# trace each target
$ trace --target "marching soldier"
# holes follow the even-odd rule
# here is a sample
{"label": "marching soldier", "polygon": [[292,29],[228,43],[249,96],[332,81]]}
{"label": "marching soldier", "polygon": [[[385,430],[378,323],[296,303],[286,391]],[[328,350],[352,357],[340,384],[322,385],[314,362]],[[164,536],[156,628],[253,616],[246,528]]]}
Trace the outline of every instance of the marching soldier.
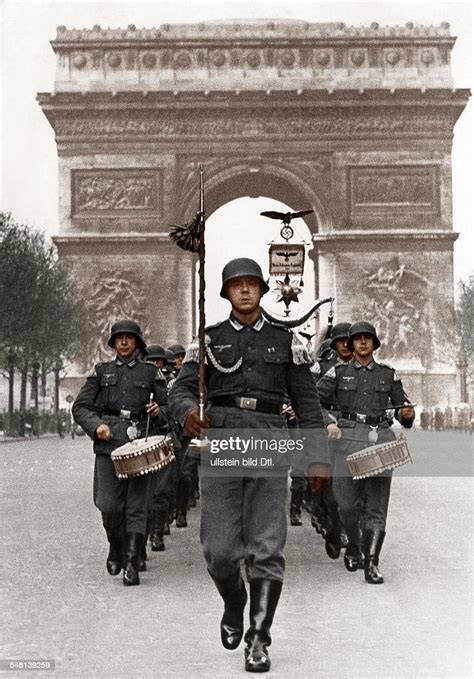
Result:
{"label": "marching soldier", "polygon": [[155,367],[140,360],[139,355],[146,347],[140,328],[133,320],[122,320],[113,324],[108,345],[117,352],[114,360],[96,365],[93,375],[88,377],[72,407],[74,419],[94,441],[95,462],[94,475],[94,503],[101,512],[104,526],[110,546],[106,564],[109,574],[116,575],[123,569],[123,585],[139,585],[138,569],[146,531],[148,475],[125,479],[117,478],[111,458],[112,451],[131,440],[145,436],[147,415],[151,417],[156,424],[166,424],[166,419],[161,410],[162,402],[157,392]]}
{"label": "marching soldier", "polygon": [[[204,428],[254,429],[262,426],[277,435],[286,425],[281,413],[284,396],[288,394],[301,427],[322,431],[323,419],[318,397],[309,369],[310,359],[300,342],[285,328],[266,321],[259,306],[261,296],[269,290],[259,265],[252,259],[242,258],[230,261],[223,269],[221,295],[230,301],[232,309],[228,319],[207,329],[207,356],[206,377],[208,409],[204,419],[200,419],[198,407],[198,347],[190,346],[183,367],[169,394],[171,412],[190,436],[200,437]],[[226,649],[237,649],[243,635],[243,615],[248,593],[240,573],[240,561],[244,557],[250,586],[250,625],[245,634],[245,669],[250,672],[264,672],[271,667],[267,648],[271,642],[270,630],[281,592],[285,561],[283,553],[286,537],[287,465],[279,475],[246,475],[245,468],[240,475],[213,475],[207,472],[201,463],[201,541],[209,572],[224,602],[224,613],[221,623],[221,640]],[[325,433],[320,446],[316,451],[310,475],[328,477],[330,468]]]}
{"label": "marching soldier", "polygon": [[[152,551],[165,551],[164,535],[168,519],[170,504],[175,491],[177,461],[175,460],[151,476],[151,482],[150,505],[151,516],[149,520],[150,528],[150,542]],[[156,366],[157,370],[156,378],[157,388],[160,392],[163,403],[167,403],[167,383],[166,378],[162,371],[166,364],[166,355],[165,350],[160,344],[148,345],[146,352],[146,360]],[[166,427],[157,428],[156,433],[161,434],[169,433],[170,424],[167,420]],[[171,431],[174,448],[176,442]]]}
{"label": "marching soldier", "polygon": [[186,350],[184,346],[178,343],[168,346],[166,350],[172,352],[174,356],[174,371],[177,376],[182,367],[186,352]]}
{"label": "marching soldier", "polygon": [[[339,558],[341,547],[348,542],[340,520],[337,503],[332,487],[332,478],[329,486],[322,494],[314,496],[313,504],[314,510],[314,524],[317,531],[324,535],[326,552],[330,558],[335,559]],[[344,322],[334,325],[328,347],[315,362],[311,369],[314,378],[317,384],[330,368],[340,363],[347,363],[352,357],[352,353],[347,344],[350,323]],[[321,402],[322,407],[329,413],[329,418],[337,422],[337,403],[334,399],[332,402],[326,403]],[[331,459],[334,465],[334,446],[330,445]]]}
{"label": "marching soldier", "polygon": [[[338,363],[318,382],[318,389],[322,403],[337,403],[338,421],[328,424],[329,438],[336,442],[336,450],[333,479],[333,491],[339,506],[339,512],[349,540],[344,559],[345,567],[351,572],[363,567],[366,582],[370,584],[383,584],[383,577],[378,569],[379,557],[384,539],[392,475],[392,471],[386,471],[376,476],[357,480],[351,479],[346,460],[348,454],[366,448],[377,440],[382,443],[394,440],[395,436],[390,428],[391,424],[387,416],[390,406],[394,406],[397,418],[404,427],[411,428],[416,413],[409,402],[399,377],[394,369],[373,359],[373,352],[381,346],[374,326],[363,320],[350,326],[347,346],[353,353],[353,358],[347,363]],[[365,499],[363,533],[361,537],[359,523],[361,503]]]}
{"label": "marching soldier", "polygon": [[[189,507],[196,506],[195,495],[198,484],[198,460],[189,455],[188,446],[189,439],[180,432],[180,448],[178,456],[178,465],[177,480],[175,500],[176,527],[180,528],[187,527],[187,512]],[[168,384],[170,390],[182,367],[186,351],[183,345],[176,343],[168,346],[167,351],[172,352],[174,357],[173,370],[173,377]]]}

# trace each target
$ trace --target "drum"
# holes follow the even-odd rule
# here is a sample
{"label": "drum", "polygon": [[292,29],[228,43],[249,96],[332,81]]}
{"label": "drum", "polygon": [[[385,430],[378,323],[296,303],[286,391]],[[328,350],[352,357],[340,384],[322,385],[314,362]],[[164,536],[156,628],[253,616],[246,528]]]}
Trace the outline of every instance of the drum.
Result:
{"label": "drum", "polygon": [[406,439],[401,432],[395,440],[371,446],[360,451],[355,452],[351,454],[346,458],[350,473],[354,480],[375,476],[381,473],[412,462]]}
{"label": "drum", "polygon": [[129,478],[155,472],[167,465],[175,459],[172,441],[170,436],[164,436],[161,435],[149,437],[146,439],[136,439],[123,445],[112,452],[111,457],[118,478]]}

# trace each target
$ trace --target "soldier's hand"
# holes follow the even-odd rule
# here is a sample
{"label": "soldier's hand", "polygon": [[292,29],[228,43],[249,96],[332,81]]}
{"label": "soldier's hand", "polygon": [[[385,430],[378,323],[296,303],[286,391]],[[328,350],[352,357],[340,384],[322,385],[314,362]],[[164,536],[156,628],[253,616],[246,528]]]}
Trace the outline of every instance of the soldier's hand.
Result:
{"label": "soldier's hand", "polygon": [[160,407],[156,402],[152,401],[152,402],[148,403],[146,407],[147,413],[152,417],[157,417],[160,413]]}
{"label": "soldier's hand", "polygon": [[401,417],[404,419],[411,419],[414,415],[415,411],[413,407],[408,405],[405,407],[400,409]]}
{"label": "soldier's hand", "polygon": [[336,423],[331,423],[327,425],[328,437],[329,440],[337,440],[341,438],[342,434],[341,430]]}
{"label": "soldier's hand", "polygon": [[188,415],[184,424],[184,432],[192,437],[201,438],[202,430],[209,427],[210,421],[207,415],[205,415],[203,420],[200,419],[198,409],[191,411]]}
{"label": "soldier's hand", "polygon": [[292,404],[283,404],[281,411],[281,414],[286,415],[287,419],[290,421],[292,421],[296,419],[296,415],[291,405]]}
{"label": "soldier's hand", "polygon": [[111,439],[111,431],[109,426],[105,423],[101,423],[96,429],[95,433],[96,433],[97,438],[101,440],[108,441]]}
{"label": "soldier's hand", "polygon": [[308,470],[308,484],[312,495],[316,495],[322,492],[329,487],[329,484],[331,472],[331,465],[317,463],[311,465]]}

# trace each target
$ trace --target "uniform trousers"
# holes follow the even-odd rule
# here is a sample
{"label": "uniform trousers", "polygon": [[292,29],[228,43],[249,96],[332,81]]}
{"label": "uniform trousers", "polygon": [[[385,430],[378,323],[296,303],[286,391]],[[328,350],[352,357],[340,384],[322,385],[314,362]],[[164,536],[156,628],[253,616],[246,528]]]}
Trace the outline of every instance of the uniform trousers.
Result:
{"label": "uniform trousers", "polygon": [[115,532],[123,528],[125,532],[146,534],[147,510],[150,475],[146,475],[125,479],[119,479],[116,475],[113,463],[109,455],[96,454],[95,459],[93,490],[94,505],[101,511],[104,528],[109,532]]}
{"label": "uniform trousers", "polygon": [[158,471],[150,475],[150,493],[149,512],[155,516],[156,521],[158,526],[163,526],[168,519],[169,507],[175,491],[177,463],[175,459],[173,461]]}
{"label": "uniform trousers", "polygon": [[[342,421],[342,438],[333,442],[331,447],[334,452],[333,475],[333,492],[339,506],[340,517],[346,529],[360,522],[364,530],[385,531],[392,477],[392,472],[388,471],[376,476],[359,480],[353,480],[349,471],[346,460],[347,455],[371,446],[368,437],[370,430],[369,424]],[[384,422],[377,427],[378,439],[377,444],[392,441],[396,438],[388,423]]]}
{"label": "uniform trousers", "polygon": [[282,581],[285,565],[285,559],[283,554],[287,533],[286,507],[288,487],[286,474],[277,477],[265,476],[246,477],[208,476],[205,472],[201,474],[201,541],[204,555],[210,574],[217,579],[224,579],[233,575],[240,566],[240,560],[245,559],[248,580],[263,578]]}

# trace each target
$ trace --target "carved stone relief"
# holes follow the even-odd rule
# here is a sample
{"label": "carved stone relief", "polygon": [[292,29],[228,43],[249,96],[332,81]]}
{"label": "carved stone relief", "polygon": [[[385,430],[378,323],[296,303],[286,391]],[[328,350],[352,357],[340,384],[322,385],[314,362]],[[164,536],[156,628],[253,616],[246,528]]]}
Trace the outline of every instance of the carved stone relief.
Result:
{"label": "carved stone relief", "polygon": [[355,167],[349,168],[349,179],[351,195],[351,213],[357,213],[366,210],[372,212],[378,208],[394,208],[398,210],[405,208],[411,209],[416,208],[431,212],[437,211],[438,207],[436,172],[437,168],[433,166],[411,167],[380,166],[376,167]]}
{"label": "carved stone relief", "polygon": [[79,360],[84,373],[90,372],[97,362],[111,360],[111,350],[107,344],[111,325],[117,320],[127,318],[135,320],[140,326],[144,335],[148,331],[146,313],[148,306],[148,299],[143,288],[143,282],[141,272],[133,271],[122,272],[120,276],[113,272],[104,272],[87,280],[78,286],[77,298],[81,304],[82,349]]}
{"label": "carved stone relief", "polygon": [[395,257],[376,269],[364,271],[360,297],[365,301],[355,311],[357,317],[374,323],[381,341],[381,347],[376,355],[382,360],[386,359],[402,361],[413,359],[419,361],[423,367],[429,368],[433,363],[450,365],[458,350],[459,340],[456,334],[456,327],[452,305],[434,302],[434,284],[415,270],[401,264],[399,258]]}
{"label": "carved stone relief", "polygon": [[418,359],[425,365],[431,358],[429,347],[431,346],[430,329],[427,306],[430,283],[427,279],[399,262],[398,257],[371,271],[365,270],[362,287],[364,302],[357,311],[357,317],[372,322],[376,328],[381,341],[381,347],[378,353],[379,358]]}
{"label": "carved stone relief", "polygon": [[80,216],[92,213],[128,213],[135,211],[142,213],[152,213],[161,212],[162,193],[161,188],[161,176],[156,171],[144,170],[113,170],[77,170],[72,172],[72,216]]}
{"label": "carved stone relief", "polygon": [[402,113],[398,111],[387,110],[385,114],[360,114],[353,112],[350,116],[336,109],[316,117],[310,112],[294,117],[290,111],[266,111],[264,116],[257,112],[253,113],[237,111],[229,111],[210,114],[208,119],[198,118],[194,115],[183,112],[164,113],[156,111],[153,115],[117,113],[113,115],[104,114],[99,116],[91,114],[86,117],[63,116],[57,119],[54,124],[58,137],[81,136],[87,137],[106,136],[134,137],[138,136],[185,137],[239,137],[262,137],[273,136],[292,137],[322,135],[367,135],[405,133],[409,130],[411,134],[424,136],[450,132],[454,123],[450,118],[436,118],[428,113]]}

